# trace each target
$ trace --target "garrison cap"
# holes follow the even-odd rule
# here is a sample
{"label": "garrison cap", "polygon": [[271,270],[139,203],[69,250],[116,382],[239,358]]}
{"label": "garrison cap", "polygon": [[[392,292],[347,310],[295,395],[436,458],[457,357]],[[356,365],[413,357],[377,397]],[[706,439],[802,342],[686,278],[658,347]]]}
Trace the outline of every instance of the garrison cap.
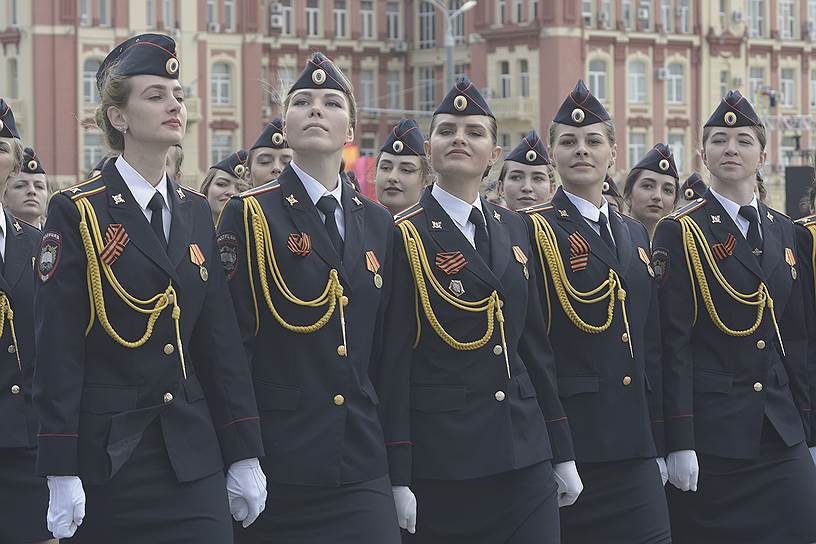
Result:
{"label": "garrison cap", "polygon": [[727,93],[703,127],[753,127],[762,125],[751,103],[737,90],[732,90]]}
{"label": "garrison cap", "polygon": [[542,166],[551,164],[549,157],[544,144],[535,130],[531,130],[513,150],[508,155],[505,160],[533,166]]}
{"label": "garrison cap", "polygon": [[686,200],[691,200],[697,198],[703,198],[708,188],[700,174],[695,171],[684,181],[680,188],[680,190]]}
{"label": "garrison cap", "polygon": [[344,82],[346,79],[338,70],[330,60],[330,59],[320,52],[315,52],[307,62],[304,69],[287,94],[291,94],[297,90],[304,89],[333,89],[338,90],[348,95],[353,95],[352,89],[347,86]]}
{"label": "garrison cap", "polygon": [[250,149],[250,151],[259,148],[265,147],[269,148],[282,149],[289,147],[284,138],[283,131],[283,120],[279,117],[274,117],[264,129]]}
{"label": "garrison cap", "polygon": [[676,164],[673,155],[669,146],[662,143],[657,143],[632,169],[646,169],[661,174],[667,174],[677,179],[679,178],[677,171]]}
{"label": "garrison cap", "polygon": [[387,138],[380,150],[394,155],[425,157],[424,146],[424,138],[416,121],[412,119],[402,119],[392,129],[389,133]]}
{"label": "garrison cap", "polygon": [[554,123],[564,124],[577,127],[589,125],[609,120],[610,116],[606,110],[586,86],[583,80],[579,80],[574,88],[561,105],[553,120]]}
{"label": "garrison cap", "polygon": [[210,167],[212,168],[221,170],[232,176],[239,178],[243,178],[246,172],[246,165],[248,154],[246,150],[240,149],[226,157],[219,162]]}
{"label": "garrison cap", "polygon": [[29,174],[44,174],[46,173],[42,166],[41,162],[32,148],[26,147],[23,154],[23,158],[21,166],[21,172]]}
{"label": "garrison cap", "polygon": [[4,99],[0,98],[0,137],[8,137],[20,139],[13,113],[8,103]]}
{"label": "garrison cap", "polygon": [[619,191],[616,183],[611,176],[607,174],[602,187],[602,194],[619,198],[623,198]]}
{"label": "garrison cap", "polygon": [[99,67],[96,76],[97,89],[101,90],[106,76],[113,69],[115,74],[124,76],[143,75],[154,75],[178,80],[180,67],[176,52],[176,43],[171,37],[161,34],[147,33],[135,36],[121,43],[110,52]]}
{"label": "garrison cap", "polygon": [[434,112],[435,115],[442,113],[450,114],[458,116],[479,115],[484,115],[495,119],[495,116],[484,98],[476,87],[467,76],[462,76],[456,81],[454,85]]}

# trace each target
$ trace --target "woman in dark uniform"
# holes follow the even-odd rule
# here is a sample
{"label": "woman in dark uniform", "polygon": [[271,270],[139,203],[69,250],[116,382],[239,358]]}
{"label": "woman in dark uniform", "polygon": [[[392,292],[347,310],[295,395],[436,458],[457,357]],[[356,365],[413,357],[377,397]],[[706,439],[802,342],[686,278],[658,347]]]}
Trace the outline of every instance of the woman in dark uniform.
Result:
{"label": "woman in dark uniform", "polygon": [[[44,542],[51,536],[46,526],[46,513],[48,506],[48,491],[46,480],[35,471],[37,421],[31,401],[32,379],[34,368],[34,275],[31,267],[38,250],[41,234],[38,230],[12,216],[6,208],[0,214],[0,339],[2,343],[0,371],[0,467],[0,496],[6,498],[0,512],[0,542],[19,543]],[[20,170],[24,155],[12,111],[4,100],[0,98],[0,180],[7,182]]]}
{"label": "woman in dark uniform", "polygon": [[391,131],[382,146],[376,160],[375,187],[378,201],[396,215],[418,202],[423,189],[432,182],[432,173],[429,161],[424,152],[424,138],[416,122],[412,119],[402,119]]}
{"label": "woman in dark uniform", "polygon": [[287,164],[292,160],[292,150],[288,145],[283,135],[283,121],[280,117],[276,117],[266,126],[249,151],[248,163],[249,171],[249,181],[252,187],[256,187],[268,181],[278,178]]}
{"label": "woman in dark uniform", "polygon": [[497,182],[497,191],[504,199],[509,209],[516,211],[549,201],[555,190],[553,168],[546,150],[537,133],[534,129],[528,133],[516,147],[508,155],[502,165]]}
{"label": "woman in dark uniform", "polygon": [[805,441],[810,431],[813,352],[809,352],[806,314],[812,314],[813,297],[802,296],[812,280],[798,274],[805,269],[791,219],[759,202],[755,198],[756,172],[765,162],[766,131],[750,103],[737,90],[729,92],[703,127],[702,158],[710,173],[710,187],[705,196],[672,214],[658,224],[654,240],[653,262],[659,278],[664,374],[667,459],[670,485],[667,490],[674,540],[678,543],[706,544],[808,542],[816,541],[816,518],[812,515],[816,500],[816,472]]}
{"label": "woman in dark uniform", "polygon": [[[241,543],[285,542],[289,544],[322,542],[395,544],[400,540],[392,486],[401,483],[388,477],[388,457],[404,455],[408,445],[381,425],[379,415],[391,411],[390,381],[395,374],[375,343],[381,339],[382,308],[392,286],[390,277],[393,219],[387,210],[355,191],[339,174],[343,146],[354,139],[356,106],[350,83],[333,62],[320,53],[314,53],[284,101],[284,131],[294,156],[278,178],[230,200],[220,218],[218,242],[248,359],[252,367],[266,453],[263,466],[269,478],[267,510],[249,530],[236,529],[236,540]],[[394,491],[401,497],[407,488]]]}
{"label": "woman in dark uniform", "polygon": [[96,78],[101,100],[95,118],[110,147],[122,154],[106,163],[100,175],[53,196],[36,265],[38,280],[36,307],[37,366],[34,382],[34,403],[41,421],[37,465],[40,473],[49,476],[48,528],[58,537],[80,542],[225,544],[233,541],[229,514],[249,525],[263,508],[266,484],[258,462],[262,449],[254,393],[218,255],[210,209],[202,195],[177,186],[164,172],[168,148],[181,140],[185,132],[186,112],[173,39],[162,35],[143,33],[117,46],[102,63]]}
{"label": "woman in dark uniform", "polygon": [[645,226],[651,240],[658,221],[673,211],[679,194],[679,179],[677,171],[671,167],[674,163],[671,150],[666,144],[658,143],[633,167],[626,178],[623,195],[629,210],[628,215],[640,222]]}
{"label": "woman in dark uniform", "polygon": [[[549,204],[526,210],[535,250],[534,264],[544,269],[539,292],[549,318],[549,336],[556,360],[558,391],[572,430],[577,464],[586,489],[573,507],[561,510],[562,543],[671,543],[663,484],[661,384],[657,292],[649,256],[649,239],[645,228],[635,220],[611,210],[602,193],[607,170],[614,165],[616,152],[614,125],[603,107],[580,80],[558,110],[550,129],[550,150],[562,184]],[[672,157],[650,157],[656,164],[640,165],[652,169],[660,167],[674,168]]]}
{"label": "woman in dark uniform", "polygon": [[679,193],[682,200],[678,200],[678,205],[685,205],[699,198],[703,198],[707,191],[708,187],[699,172],[692,172],[680,187]]}
{"label": "woman in dark uniform", "polygon": [[[570,505],[581,491],[581,482],[575,469],[569,426],[555,390],[553,359],[537,294],[538,285],[525,226],[520,215],[479,198],[479,184],[502,153],[496,142],[496,121],[487,103],[467,77],[457,82],[434,113],[426,148],[438,181],[425,192],[418,203],[397,216],[394,294],[387,316],[386,338],[411,411],[402,411],[403,440],[410,443],[411,454],[392,466],[411,487],[417,498],[417,528],[406,542],[458,544],[559,543],[558,505]],[[538,144],[532,151],[544,152]]]}
{"label": "woman in dark uniform", "polygon": [[214,223],[216,225],[220,214],[230,198],[250,188],[250,184],[246,179],[247,152],[242,149],[229,155],[217,163],[211,166],[200,188],[200,192],[206,197],[212,213]]}

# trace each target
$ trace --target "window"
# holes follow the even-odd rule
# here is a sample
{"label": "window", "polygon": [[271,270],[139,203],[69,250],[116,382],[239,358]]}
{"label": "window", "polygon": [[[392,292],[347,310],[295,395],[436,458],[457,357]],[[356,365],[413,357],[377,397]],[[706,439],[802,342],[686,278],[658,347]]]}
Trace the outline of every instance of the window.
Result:
{"label": "window", "polygon": [[607,86],[607,64],[605,61],[598,59],[594,59],[590,61],[589,66],[588,78],[590,91],[595,95],[598,100],[605,101],[608,99]]}
{"label": "window", "polygon": [[667,71],[666,90],[667,88],[667,102],[670,104],[680,104],[684,102],[684,89],[683,85],[684,75],[684,68],[682,64],[678,63],[673,63],[668,66]]}
{"label": "window", "polygon": [[718,15],[719,25],[721,29],[724,29],[726,24],[726,0],[719,0],[718,5]]}
{"label": "window", "polygon": [[175,20],[174,11],[173,0],[163,0],[163,18],[165,27],[172,27],[177,26]]}
{"label": "window", "polygon": [[522,97],[530,97],[530,80],[528,60],[522,58],[519,62],[519,71],[520,93]]}
{"label": "window", "polygon": [[646,63],[641,61],[632,61],[629,66],[629,72],[628,83],[629,87],[628,100],[631,103],[646,103],[647,97]]}
{"label": "window", "polygon": [[99,0],[99,24],[102,26],[110,26],[111,24],[110,0]]}
{"label": "window", "polygon": [[386,6],[387,37],[388,40],[401,40],[400,10],[400,6],[399,2],[389,1]]}
{"label": "window", "polygon": [[82,26],[88,26],[91,24],[90,5],[90,0],[79,0],[79,24]]}
{"label": "window", "polygon": [[346,3],[346,0],[334,0],[334,11],[333,9],[334,24],[335,38],[347,38],[347,23],[348,15]]}
{"label": "window", "polygon": [[497,23],[502,25],[506,23],[506,0],[497,0]]}
{"label": "window", "polygon": [[211,145],[211,164],[218,163],[232,153],[233,149],[232,142],[232,135],[228,133],[213,133]]}
{"label": "window", "polygon": [[287,94],[289,90],[294,83],[295,79],[294,75],[296,70],[292,67],[284,66],[278,66],[277,71],[277,76],[278,88],[283,96]]}
{"label": "window", "polygon": [[581,0],[581,14],[583,25],[587,28],[593,28],[593,8],[594,0]]}
{"label": "window", "polygon": [[375,37],[375,33],[374,29],[375,25],[374,2],[370,0],[364,0],[360,2],[361,25],[361,37],[364,39],[372,39]]}
{"label": "window", "polygon": [[499,138],[500,144],[504,151],[506,153],[512,150],[512,141],[510,133],[501,133]]}
{"label": "window", "polygon": [[684,137],[682,134],[670,134],[668,137],[668,144],[671,149],[676,165],[678,174],[681,175],[685,172]]}
{"label": "window", "polygon": [[758,95],[763,89],[765,77],[764,76],[764,68],[758,67],[751,67],[749,70],[749,99],[752,103],[756,104],[758,100]]}
{"label": "window", "polygon": [[816,0],[808,0],[807,9],[807,25],[809,37],[810,40],[816,40]]}
{"label": "window", "polygon": [[530,5],[530,13],[531,15],[529,20],[534,21],[538,19],[538,0],[531,0]]}
{"label": "window", "polygon": [[622,0],[622,17],[624,28],[625,30],[629,31],[633,30],[634,26],[634,16],[632,2],[634,0]]}
{"label": "window", "polygon": [[795,74],[794,69],[787,68],[781,70],[780,79],[780,90],[781,98],[780,102],[782,107],[793,107],[796,101],[795,80]]}
{"label": "window", "polygon": [[[454,40],[454,45],[463,45],[465,42],[465,27],[464,14],[461,14],[451,21]],[[449,9],[454,11],[460,7],[464,2],[461,0],[451,0]]]}
{"label": "window", "polygon": [[790,165],[794,154],[797,149],[797,137],[788,135],[784,135],[781,139],[780,146],[780,162],[783,167]]}
{"label": "window", "polygon": [[213,64],[212,70],[211,87],[212,100],[212,104],[219,105],[227,105],[231,103],[231,76],[230,65],[220,62]]}
{"label": "window", "polygon": [[234,9],[234,0],[223,0],[224,29],[228,31],[233,31]]}
{"label": "window", "polygon": [[9,24],[13,27],[17,27],[19,23],[18,16],[18,9],[17,0],[9,0]]}
{"label": "window", "polygon": [[513,0],[513,17],[515,23],[519,23],[523,22],[523,0]]}
{"label": "window", "polygon": [[793,39],[795,31],[795,0],[778,0],[778,25],[781,39]]}
{"label": "window", "polygon": [[454,80],[455,80],[467,75],[468,71],[468,64],[454,64]]}
{"label": "window", "polygon": [[207,0],[207,20],[208,26],[216,23],[216,9],[215,0]]}
{"label": "window", "polygon": [[96,74],[101,64],[101,61],[97,59],[88,59],[84,61],[83,68],[82,84],[83,92],[83,102],[87,104],[96,104],[100,99],[96,85]]}
{"label": "window", "polygon": [[509,64],[506,60],[499,63],[499,70],[500,74],[499,79],[499,98],[509,98],[511,94],[511,78]]}
{"label": "window", "polygon": [[435,7],[430,3],[423,1],[419,7],[419,49],[426,49],[433,48],[436,46],[435,41]]}
{"label": "window", "polygon": [[426,111],[432,111],[436,108],[435,97],[435,68],[432,66],[424,66],[419,68],[418,82],[419,94],[419,98],[417,106],[419,110]]}
{"label": "window", "polygon": [[690,0],[679,0],[678,10],[679,14],[679,32],[684,33],[690,33]]}
{"label": "window", "polygon": [[312,37],[317,37],[320,35],[319,18],[319,0],[307,0],[305,11],[306,17],[306,26],[307,36]]}
{"label": "window", "polygon": [[8,84],[7,95],[10,98],[19,98],[19,87],[18,89],[19,81],[18,66],[17,59],[12,58],[7,61],[8,68],[7,75]]}
{"label": "window", "polygon": [[376,107],[375,98],[376,94],[375,87],[375,72],[372,70],[361,70],[360,75],[359,87],[360,91],[360,101],[363,107]]}
{"label": "window", "polygon": [[155,25],[156,16],[155,9],[155,0],[145,0],[145,10],[146,16],[145,23],[148,28],[153,28]]}
{"label": "window", "polygon": [[812,108],[816,107],[816,70],[811,70],[810,73],[809,87],[809,91],[810,107]]}
{"label": "window", "polygon": [[602,28],[607,29],[611,29],[613,25],[613,4],[612,0],[602,0],[600,10],[598,14],[599,21]]}
{"label": "window", "polygon": [[651,2],[641,0],[638,6],[637,14],[638,24],[638,29],[642,31],[651,31],[652,27]]}
{"label": "window", "polygon": [[102,136],[100,133],[92,132],[87,132],[84,134],[83,155],[83,161],[84,171],[88,172],[103,158],[105,153],[102,141]]}
{"label": "window", "polygon": [[281,12],[281,21],[282,25],[281,30],[281,34],[289,36],[293,34],[293,17],[292,0],[281,0],[279,4]]}
{"label": "window", "polygon": [[729,90],[729,72],[724,70],[720,72],[720,76],[719,80],[720,84],[720,96],[725,97]]}
{"label": "window", "polygon": [[660,0],[661,8],[661,15],[663,28],[665,32],[670,33],[674,32],[674,15],[672,7],[672,0]]}
{"label": "window", "polygon": [[748,23],[748,30],[749,36],[756,37],[764,35],[764,0],[748,0],[748,11],[747,15]]}
{"label": "window", "polygon": [[628,167],[631,168],[646,154],[646,133],[633,132],[629,134],[628,161]]}
{"label": "window", "polygon": [[402,107],[401,100],[401,89],[402,85],[401,80],[401,75],[399,71],[393,70],[395,71],[387,71],[386,78],[388,108],[393,109],[399,109]]}

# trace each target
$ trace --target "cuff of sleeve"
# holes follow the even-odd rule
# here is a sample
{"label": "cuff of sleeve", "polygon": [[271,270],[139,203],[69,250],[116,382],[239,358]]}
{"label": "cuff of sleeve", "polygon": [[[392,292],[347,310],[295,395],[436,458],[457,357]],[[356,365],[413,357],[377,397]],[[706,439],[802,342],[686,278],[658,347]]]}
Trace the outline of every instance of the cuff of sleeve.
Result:
{"label": "cuff of sleeve", "polygon": [[259,458],[264,456],[263,442],[261,436],[260,421],[257,415],[244,418],[240,418],[228,423],[221,425],[217,432],[224,462],[227,467],[235,462],[246,459]]}
{"label": "cuff of sleeve", "polygon": [[665,451],[670,452],[684,450],[695,450],[693,415],[685,415],[676,417],[666,417],[665,446]]}
{"label": "cuff of sleeve", "polygon": [[403,442],[395,442],[386,444],[389,467],[389,473],[392,486],[409,486],[411,482],[412,450],[412,444],[408,441]]}
{"label": "cuff of sleeve", "polygon": [[44,433],[38,435],[38,446],[36,466],[37,473],[43,476],[51,475],[56,476],[72,476],[79,474],[77,452],[78,434],[61,434],[57,433],[49,434]]}
{"label": "cuff of sleeve", "polygon": [[565,417],[561,419],[547,422],[547,428],[550,440],[553,456],[552,460],[553,464],[559,463],[575,459],[572,437],[571,432],[567,418]]}

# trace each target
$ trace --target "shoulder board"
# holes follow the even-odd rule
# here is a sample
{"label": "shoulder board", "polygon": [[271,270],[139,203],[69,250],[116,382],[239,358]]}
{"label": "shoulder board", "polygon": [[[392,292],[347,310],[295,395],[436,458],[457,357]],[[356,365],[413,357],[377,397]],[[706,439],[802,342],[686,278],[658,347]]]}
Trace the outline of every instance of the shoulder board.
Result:
{"label": "shoulder board", "polygon": [[816,213],[796,220],[794,223],[801,226],[808,227],[816,225]]}
{"label": "shoulder board", "polygon": [[398,224],[418,214],[424,210],[418,203],[399,213],[394,216],[395,224]]}
{"label": "shoulder board", "polygon": [[206,195],[189,187],[179,185],[180,188],[186,192],[196,195],[205,199],[206,199]]}
{"label": "shoulder board", "polygon": [[555,207],[551,203],[547,202],[522,209],[517,211],[520,213],[525,213],[531,215],[535,213],[547,211],[552,209]]}
{"label": "shoulder board", "polygon": [[264,193],[270,191],[275,190],[280,188],[280,185],[277,179],[265,183],[257,187],[248,190],[243,192],[239,196],[241,197],[252,196]]}
{"label": "shoulder board", "polygon": [[15,219],[14,220],[18,222],[26,225],[38,231],[41,230],[40,228],[35,226],[28,222],[15,216],[11,216]]}
{"label": "shoulder board", "polygon": [[703,198],[699,198],[694,201],[686,205],[666,216],[666,218],[671,219],[678,219],[690,213],[703,206],[707,201]]}
{"label": "shoulder board", "polygon": [[60,191],[62,193],[72,198],[76,195],[97,189],[100,187],[102,175],[100,174],[96,176],[64,189]]}
{"label": "shoulder board", "polygon": [[774,214],[778,215],[785,218],[790,219],[790,217],[786,214],[768,206],[768,210]]}
{"label": "shoulder board", "polygon": [[637,224],[642,224],[640,221],[628,214],[621,212],[613,212],[616,213],[619,218],[624,221],[631,221]]}

